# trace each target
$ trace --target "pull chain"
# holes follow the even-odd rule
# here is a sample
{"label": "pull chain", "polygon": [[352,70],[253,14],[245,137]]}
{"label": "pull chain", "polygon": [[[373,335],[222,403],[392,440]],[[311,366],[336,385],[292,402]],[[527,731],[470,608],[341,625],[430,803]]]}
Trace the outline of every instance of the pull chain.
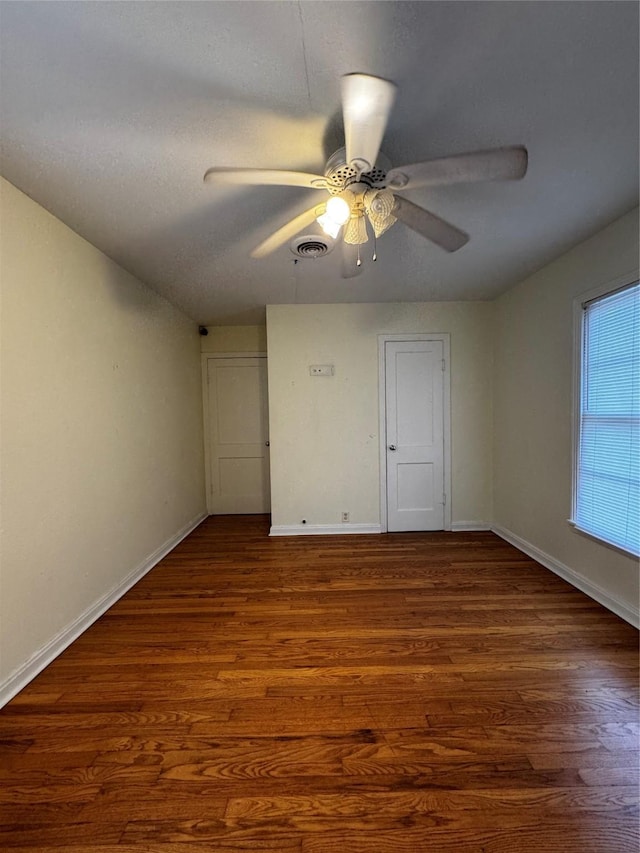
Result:
{"label": "pull chain", "polygon": [[374,231],[373,243],[374,241],[374,248],[373,253],[372,260],[374,263],[377,259],[377,239]]}
{"label": "pull chain", "polygon": [[361,263],[360,252],[360,244],[358,244],[357,247],[357,264],[356,262],[357,267],[360,267],[362,262]]}

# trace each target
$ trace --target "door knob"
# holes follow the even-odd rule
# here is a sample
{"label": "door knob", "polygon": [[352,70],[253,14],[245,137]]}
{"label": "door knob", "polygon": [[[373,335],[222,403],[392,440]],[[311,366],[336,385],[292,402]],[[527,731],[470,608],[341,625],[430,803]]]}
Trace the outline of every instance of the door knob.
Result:
{"label": "door knob", "polygon": [[269,447],[270,445],[270,441],[268,440],[265,442],[265,446]]}
{"label": "door knob", "polygon": [[396,451],[397,449],[396,445],[392,444],[387,448],[391,451]]}

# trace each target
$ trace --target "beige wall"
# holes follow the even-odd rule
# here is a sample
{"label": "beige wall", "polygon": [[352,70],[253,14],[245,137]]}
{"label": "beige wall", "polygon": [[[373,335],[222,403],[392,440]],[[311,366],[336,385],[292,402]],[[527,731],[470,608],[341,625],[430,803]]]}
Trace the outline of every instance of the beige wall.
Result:
{"label": "beige wall", "polygon": [[572,448],[573,302],[576,296],[638,268],[638,213],[636,209],[521,283],[496,302],[496,375],[494,441],[495,522],[565,565],[590,584],[595,585],[630,607],[638,608],[638,561],[579,534],[567,522],[571,512]]}
{"label": "beige wall", "polygon": [[199,338],[196,325],[4,180],[0,186],[1,218],[1,379],[2,427],[0,451],[2,492],[0,684],[175,535],[205,510]]}
{"label": "beige wall", "polygon": [[201,336],[201,349],[203,353],[220,353],[243,352],[254,353],[267,351],[266,326],[208,326],[208,336]]}
{"label": "beige wall", "polygon": [[[454,303],[310,305],[267,306],[272,496],[272,523],[277,526],[299,524],[304,517],[308,524],[338,524],[342,511],[349,511],[351,524],[376,524],[380,522],[379,475],[378,333],[451,333],[452,505],[452,522],[490,522],[492,517],[492,439],[492,307],[489,303]],[[311,378],[309,364],[334,364],[336,374],[330,378]]]}

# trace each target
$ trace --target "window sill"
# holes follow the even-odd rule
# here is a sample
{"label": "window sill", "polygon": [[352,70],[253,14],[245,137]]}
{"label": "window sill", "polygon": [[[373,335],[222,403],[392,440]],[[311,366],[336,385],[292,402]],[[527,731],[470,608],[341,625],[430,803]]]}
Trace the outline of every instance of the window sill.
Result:
{"label": "window sill", "polygon": [[567,522],[577,533],[597,543],[624,555],[628,557],[639,558],[640,556],[640,552],[635,552],[615,543],[606,540],[594,533],[581,527],[572,519],[568,519]]}

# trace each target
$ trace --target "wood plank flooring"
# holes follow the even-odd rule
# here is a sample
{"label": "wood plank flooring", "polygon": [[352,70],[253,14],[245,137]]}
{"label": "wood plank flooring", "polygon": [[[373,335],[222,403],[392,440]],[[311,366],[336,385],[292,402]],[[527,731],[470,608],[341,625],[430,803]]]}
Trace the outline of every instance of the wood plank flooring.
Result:
{"label": "wood plank flooring", "polygon": [[247,850],[286,853],[629,853],[638,849],[638,637],[631,627],[491,533],[269,538],[266,517],[211,517],[0,712],[0,848],[16,853],[236,853]]}

